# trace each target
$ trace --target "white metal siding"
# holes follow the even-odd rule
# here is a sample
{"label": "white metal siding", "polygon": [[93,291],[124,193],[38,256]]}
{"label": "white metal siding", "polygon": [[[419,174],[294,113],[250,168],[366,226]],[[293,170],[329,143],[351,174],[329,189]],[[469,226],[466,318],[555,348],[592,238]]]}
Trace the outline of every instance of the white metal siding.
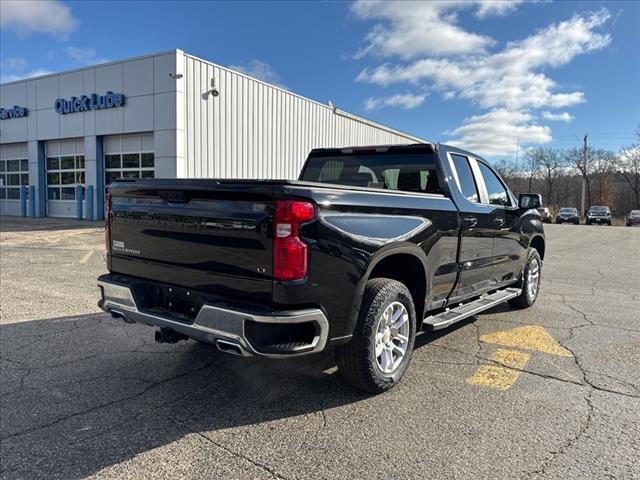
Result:
{"label": "white metal siding", "polygon": [[[185,54],[183,58],[184,84],[184,125],[185,131],[184,152],[177,151],[177,156],[184,156],[184,166],[176,172],[178,177],[255,178],[280,178],[293,179],[297,177],[307,155],[312,148],[353,146],[377,144],[415,143],[423,140],[329,107],[284,90]],[[214,97],[211,93],[211,78],[214,78],[220,96]]]}

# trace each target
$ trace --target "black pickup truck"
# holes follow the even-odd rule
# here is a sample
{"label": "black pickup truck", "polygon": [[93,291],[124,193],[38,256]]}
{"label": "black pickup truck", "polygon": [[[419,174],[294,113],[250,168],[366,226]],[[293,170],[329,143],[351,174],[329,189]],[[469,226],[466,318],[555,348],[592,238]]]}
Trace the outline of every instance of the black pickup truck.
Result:
{"label": "black pickup truck", "polygon": [[378,393],[398,383],[409,365],[417,330],[440,329],[506,301],[517,307],[528,307],[536,301],[545,251],[545,239],[539,211],[541,200],[538,194],[522,194],[518,201],[489,163],[472,153],[438,143],[312,150],[297,181],[189,179],[119,180],[111,184],[106,199],[106,229],[107,265],[109,272],[98,279],[102,297],[98,305],[112,316],[157,327],[155,340],[167,343],[189,338],[216,345],[223,352],[245,356],[290,357],[334,348],[339,371],[355,387]]}

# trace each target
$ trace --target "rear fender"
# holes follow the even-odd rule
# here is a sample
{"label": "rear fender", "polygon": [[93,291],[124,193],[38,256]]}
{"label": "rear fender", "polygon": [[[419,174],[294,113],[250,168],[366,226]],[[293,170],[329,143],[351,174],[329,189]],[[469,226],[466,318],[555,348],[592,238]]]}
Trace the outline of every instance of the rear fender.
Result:
{"label": "rear fender", "polygon": [[418,246],[412,243],[404,243],[385,246],[372,255],[362,276],[356,287],[354,297],[347,327],[347,332],[353,332],[358,319],[359,314],[366,285],[369,280],[374,269],[384,260],[394,255],[407,254],[413,256],[422,268],[425,276],[424,280],[426,285],[425,294],[425,298],[419,299],[414,299],[414,303],[422,303],[423,307],[419,309],[416,306],[416,312],[418,324],[421,322],[424,314],[424,301],[426,297],[426,293],[429,289],[430,283],[427,277],[427,257],[423,250]]}

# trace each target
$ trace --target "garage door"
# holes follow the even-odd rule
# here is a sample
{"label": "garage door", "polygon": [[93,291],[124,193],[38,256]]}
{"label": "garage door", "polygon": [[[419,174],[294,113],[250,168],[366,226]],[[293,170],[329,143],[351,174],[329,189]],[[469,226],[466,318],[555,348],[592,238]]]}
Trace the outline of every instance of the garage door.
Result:
{"label": "garage door", "polygon": [[155,162],[153,144],[153,133],[145,133],[143,134],[112,136],[105,137],[104,142],[104,156],[105,186],[107,186],[113,181],[119,178],[154,178],[155,174]]}
{"label": "garage door", "polygon": [[0,145],[0,214],[13,215],[19,215],[20,211],[19,200],[20,196],[20,186],[29,184],[27,143],[13,143],[9,144]]}
{"label": "garage door", "polygon": [[47,216],[58,217],[74,217],[76,213],[76,186],[81,185],[84,193],[85,177],[85,167],[84,144],[83,139],[68,139],[56,141],[47,141],[45,145],[47,177]]}

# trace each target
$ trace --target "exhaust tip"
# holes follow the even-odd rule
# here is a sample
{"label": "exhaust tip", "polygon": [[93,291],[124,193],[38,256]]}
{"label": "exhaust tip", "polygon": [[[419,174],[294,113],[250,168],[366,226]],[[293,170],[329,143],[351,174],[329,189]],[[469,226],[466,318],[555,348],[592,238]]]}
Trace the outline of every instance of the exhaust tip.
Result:
{"label": "exhaust tip", "polygon": [[128,318],[121,312],[116,310],[110,310],[110,314],[113,319],[123,320],[124,322],[129,323],[135,323],[135,321]]}
{"label": "exhaust tip", "polygon": [[215,343],[219,351],[230,354],[239,356],[243,356],[243,351],[239,344],[234,342],[218,339]]}

